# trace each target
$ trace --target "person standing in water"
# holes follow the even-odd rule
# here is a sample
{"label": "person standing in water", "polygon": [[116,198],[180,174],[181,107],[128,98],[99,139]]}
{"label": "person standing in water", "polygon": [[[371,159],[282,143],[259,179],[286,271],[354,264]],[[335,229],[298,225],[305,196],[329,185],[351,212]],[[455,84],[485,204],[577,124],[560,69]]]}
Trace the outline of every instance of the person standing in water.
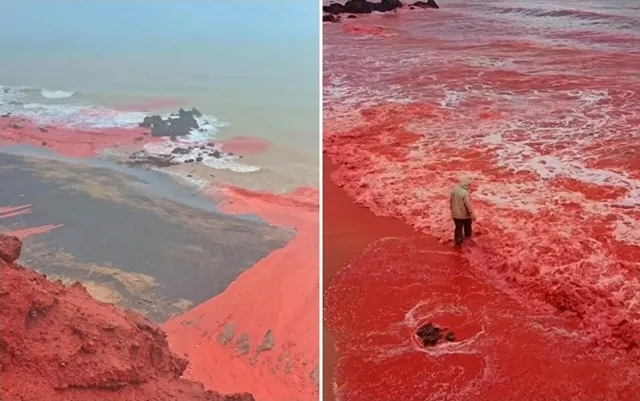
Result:
{"label": "person standing in water", "polygon": [[461,180],[460,183],[453,187],[451,192],[450,203],[451,214],[455,225],[454,240],[456,246],[460,246],[465,238],[471,238],[472,234],[472,223],[477,219],[473,209],[469,189],[471,183],[471,179],[465,175]]}

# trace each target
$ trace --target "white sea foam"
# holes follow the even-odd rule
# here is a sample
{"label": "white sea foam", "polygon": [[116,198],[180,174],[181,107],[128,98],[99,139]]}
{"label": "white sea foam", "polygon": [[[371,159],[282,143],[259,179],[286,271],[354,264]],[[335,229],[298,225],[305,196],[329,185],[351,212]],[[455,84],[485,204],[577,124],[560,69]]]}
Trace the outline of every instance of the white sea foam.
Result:
{"label": "white sea foam", "polygon": [[[181,139],[174,141],[168,139],[161,142],[154,142],[146,144],[144,148],[149,154],[160,156],[172,156],[174,161],[180,163],[184,163],[188,160],[194,160],[197,158],[202,158],[201,163],[206,166],[217,169],[223,170],[227,170],[240,173],[247,173],[259,171],[260,167],[242,163],[238,156],[228,154],[222,151],[221,145],[217,144],[214,146],[208,146],[204,149],[200,149],[199,145],[190,140]],[[193,147],[192,151],[185,154],[175,154],[171,152],[178,147],[184,148]],[[216,157],[208,154],[214,151],[218,151]]]}
{"label": "white sea foam", "polygon": [[[40,124],[82,129],[135,128],[150,113],[138,111],[125,111],[85,104],[57,104],[23,103],[27,88],[20,88],[0,86],[0,114],[9,113],[14,116],[28,119]],[[192,130],[185,140],[191,142],[199,142],[214,139],[219,129],[228,125],[209,115],[204,115],[196,118],[200,128]],[[59,98],[63,98],[62,94],[71,92],[42,90],[42,94],[46,97],[44,93],[53,94]],[[163,118],[167,118],[170,113],[159,113]]]}
{"label": "white sea foam", "polygon": [[64,91],[60,90],[46,90],[46,89],[41,91],[41,95],[46,98],[53,99],[60,99],[72,97],[75,93],[75,92]]}

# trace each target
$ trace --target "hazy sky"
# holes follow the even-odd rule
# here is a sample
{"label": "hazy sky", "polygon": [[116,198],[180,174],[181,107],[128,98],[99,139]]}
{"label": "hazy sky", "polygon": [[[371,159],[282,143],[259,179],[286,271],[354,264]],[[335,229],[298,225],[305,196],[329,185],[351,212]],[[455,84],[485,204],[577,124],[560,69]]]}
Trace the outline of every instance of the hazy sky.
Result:
{"label": "hazy sky", "polygon": [[0,42],[11,47],[50,43],[58,49],[68,46],[70,50],[99,44],[105,48],[119,41],[126,40],[146,44],[161,40],[171,42],[172,37],[183,41],[188,38],[198,42],[243,42],[264,43],[293,42],[317,45],[319,32],[317,0],[89,0],[0,0]]}

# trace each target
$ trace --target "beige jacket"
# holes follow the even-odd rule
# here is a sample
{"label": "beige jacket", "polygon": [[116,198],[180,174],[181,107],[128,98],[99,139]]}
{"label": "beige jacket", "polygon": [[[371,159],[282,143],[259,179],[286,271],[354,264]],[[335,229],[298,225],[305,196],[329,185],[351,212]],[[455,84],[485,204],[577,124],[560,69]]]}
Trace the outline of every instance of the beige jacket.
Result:
{"label": "beige jacket", "polygon": [[468,188],[472,181],[467,177],[463,177],[461,181],[458,185],[454,186],[451,192],[450,205],[452,217],[456,219],[475,219],[476,217],[472,205]]}

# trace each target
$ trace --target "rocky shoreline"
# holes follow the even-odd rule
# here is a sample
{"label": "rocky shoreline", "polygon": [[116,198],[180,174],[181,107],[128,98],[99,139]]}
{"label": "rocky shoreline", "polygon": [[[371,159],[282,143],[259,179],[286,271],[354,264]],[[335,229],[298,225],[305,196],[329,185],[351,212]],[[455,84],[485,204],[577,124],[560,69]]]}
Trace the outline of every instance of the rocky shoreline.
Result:
{"label": "rocky shoreline", "polygon": [[380,2],[371,2],[367,0],[349,0],[345,3],[332,3],[323,7],[323,22],[341,22],[342,15],[347,14],[346,18],[350,19],[357,18],[356,14],[370,14],[374,12],[386,13],[389,12],[396,12],[398,9],[405,8],[412,10],[417,8],[424,9],[430,8],[434,9],[438,9],[439,7],[435,0],[421,1],[406,4],[399,0],[383,0]]}

